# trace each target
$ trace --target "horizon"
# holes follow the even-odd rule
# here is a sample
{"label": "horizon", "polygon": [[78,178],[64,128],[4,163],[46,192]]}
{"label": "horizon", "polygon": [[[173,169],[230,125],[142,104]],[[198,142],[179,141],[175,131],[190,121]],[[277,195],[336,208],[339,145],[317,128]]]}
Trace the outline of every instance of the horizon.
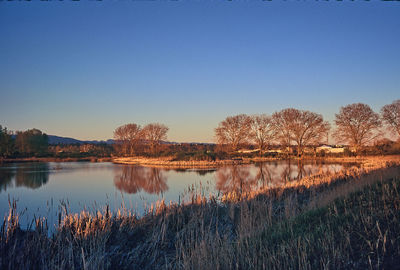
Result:
{"label": "horizon", "polygon": [[334,126],[333,119],[342,106],[358,102],[368,104],[376,113],[383,106],[399,99],[400,79],[397,72],[400,68],[400,15],[400,2],[316,2],[308,3],[286,2],[134,2],[0,2],[0,34],[3,38],[0,48],[0,92],[0,124],[14,131],[36,128],[47,134],[83,140],[112,140],[114,130],[123,124],[134,123],[142,126],[155,121],[169,126],[168,141],[214,143],[214,128],[228,116],[244,113],[249,115],[261,113],[270,114],[290,107],[319,113]]}

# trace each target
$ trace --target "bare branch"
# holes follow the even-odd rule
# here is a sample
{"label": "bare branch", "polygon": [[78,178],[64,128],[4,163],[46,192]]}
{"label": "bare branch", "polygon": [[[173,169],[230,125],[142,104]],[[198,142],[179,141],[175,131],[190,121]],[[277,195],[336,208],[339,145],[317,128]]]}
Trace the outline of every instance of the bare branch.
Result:
{"label": "bare branch", "polygon": [[158,123],[153,123],[145,126],[142,131],[143,136],[150,145],[152,153],[155,154],[157,151],[157,147],[161,142],[162,140],[166,140],[167,138],[167,133],[169,129],[168,127],[162,124]]}
{"label": "bare branch", "polygon": [[304,151],[304,147],[306,146],[320,143],[325,137],[330,128],[329,122],[324,121],[322,115],[313,112],[291,108],[289,108],[273,114],[272,119],[273,126],[278,138],[282,144],[288,147],[294,142],[297,146],[298,155],[301,155]]}
{"label": "bare branch", "polygon": [[348,143],[354,147],[358,151],[361,147],[375,139],[379,135],[378,130],[381,126],[381,122],[378,114],[373,111],[368,105],[360,103],[356,103],[341,107],[339,114],[335,114],[335,123],[337,127],[335,132],[334,137],[341,142]]}
{"label": "bare branch", "polygon": [[142,138],[141,135],[142,135],[141,128],[139,125],[132,123],[118,127],[114,132],[114,138],[117,142],[121,149],[120,148],[120,153],[123,154],[128,154],[132,155],[135,154],[136,148],[138,144]]}
{"label": "bare branch", "polygon": [[381,110],[381,115],[383,120],[396,135],[400,136],[400,100],[395,100],[390,104],[383,106]]}
{"label": "bare branch", "polygon": [[251,126],[251,118],[245,114],[241,114],[235,116],[227,117],[224,121],[220,122],[218,126],[215,130],[215,135],[219,144],[226,144],[230,146],[231,150],[235,151],[238,149],[239,145],[248,142],[249,134]]}
{"label": "bare branch", "polygon": [[258,147],[260,151],[260,155],[262,155],[264,150],[267,149],[268,145],[274,140],[276,131],[273,128],[272,120],[271,116],[265,115],[266,114],[262,114],[260,115],[255,115],[251,117],[251,127],[250,136],[252,140]]}

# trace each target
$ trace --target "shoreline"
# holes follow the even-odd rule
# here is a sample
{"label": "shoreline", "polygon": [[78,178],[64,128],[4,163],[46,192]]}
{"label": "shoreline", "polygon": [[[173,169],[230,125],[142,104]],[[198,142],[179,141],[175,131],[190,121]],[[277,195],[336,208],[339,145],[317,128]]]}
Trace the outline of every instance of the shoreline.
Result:
{"label": "shoreline", "polygon": [[367,164],[374,160],[399,161],[400,159],[400,155],[387,155],[385,156],[373,156],[351,157],[309,157],[303,158],[291,157],[287,159],[271,157],[260,158],[260,157],[231,159],[212,161],[178,161],[172,160],[174,157],[153,158],[139,157],[123,157],[113,158],[111,161],[116,164],[133,165],[137,165],[153,167],[168,168],[195,168],[199,169],[208,168],[217,168],[232,165],[245,165],[260,162],[289,160],[298,161],[309,161],[333,163],[360,163]]}
{"label": "shoreline", "polygon": [[172,169],[215,169],[221,167],[235,165],[244,165],[262,162],[266,162],[290,160],[294,162],[304,161],[309,162],[336,163],[358,163],[367,164],[375,160],[391,160],[396,161],[400,160],[400,155],[382,155],[380,156],[369,156],[347,157],[305,157],[301,158],[295,157],[284,158],[280,157],[244,157],[240,158],[211,161],[199,161],[195,160],[189,161],[176,161],[173,156],[159,158],[135,157],[80,157],[76,158],[72,157],[61,158],[51,157],[40,157],[18,158],[0,158],[0,163],[14,163],[37,162],[111,162],[115,164],[130,165],[138,165],[150,167]]}
{"label": "shoreline", "polygon": [[209,169],[216,168],[229,165],[242,165],[252,163],[247,160],[241,159],[243,160],[235,159],[229,160],[207,161],[176,161],[172,160],[171,161],[172,157],[160,158],[154,158],[132,157],[126,157],[122,158],[115,158],[111,161],[116,164],[133,165],[138,165],[154,167],[163,168],[184,168],[191,169],[189,168],[205,169]]}

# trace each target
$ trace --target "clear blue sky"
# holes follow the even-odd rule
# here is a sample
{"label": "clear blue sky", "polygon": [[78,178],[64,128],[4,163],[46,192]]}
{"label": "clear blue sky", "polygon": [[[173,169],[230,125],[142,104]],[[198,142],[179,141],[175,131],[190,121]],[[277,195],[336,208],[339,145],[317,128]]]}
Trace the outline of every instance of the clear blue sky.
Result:
{"label": "clear blue sky", "polygon": [[341,106],[356,102],[368,103],[377,112],[384,105],[400,98],[400,2],[272,1],[168,1],[40,2],[0,1],[0,124],[12,130],[23,130],[36,127],[49,134],[85,139],[107,139],[112,137],[113,130],[120,125],[131,122],[143,125],[152,122],[160,122],[170,127],[168,138],[173,141],[190,141],[213,142],[214,128],[227,116],[242,113],[272,113],[283,108],[294,107],[320,113],[331,122]]}

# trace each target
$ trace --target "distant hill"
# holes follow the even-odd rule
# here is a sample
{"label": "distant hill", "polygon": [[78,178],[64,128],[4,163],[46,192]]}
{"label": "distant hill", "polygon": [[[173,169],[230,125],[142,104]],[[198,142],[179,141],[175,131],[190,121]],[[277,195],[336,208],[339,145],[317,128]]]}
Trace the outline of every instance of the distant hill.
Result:
{"label": "distant hill", "polygon": [[78,140],[73,138],[56,136],[54,135],[48,135],[48,140],[49,144],[53,145],[62,144],[104,144],[113,144],[114,142],[114,140],[110,139],[106,141],[102,141],[94,140],[86,141]]}
{"label": "distant hill", "polygon": [[[105,141],[104,140],[98,141],[100,140],[87,140],[85,141],[67,137],[63,137],[54,135],[48,135],[48,143],[51,145],[55,145],[62,144],[66,145],[73,144],[108,144],[110,145],[115,143],[114,139],[109,139]],[[190,142],[184,143],[165,141],[161,141],[162,144],[171,144],[175,145],[184,144],[188,144],[207,145],[215,145],[212,143],[204,143]],[[13,138],[17,137],[15,136],[17,135],[12,135]]]}
{"label": "distant hill", "polygon": [[[78,140],[73,138],[56,136],[54,135],[48,135],[49,143],[50,144],[52,145],[63,144],[108,144],[110,145],[115,143],[114,139],[109,139],[105,141],[101,140],[102,141],[94,140],[90,140],[86,141]],[[185,144],[206,145],[214,145],[214,143],[206,143],[190,142],[184,143],[165,141],[161,141],[161,144],[176,145]]]}

